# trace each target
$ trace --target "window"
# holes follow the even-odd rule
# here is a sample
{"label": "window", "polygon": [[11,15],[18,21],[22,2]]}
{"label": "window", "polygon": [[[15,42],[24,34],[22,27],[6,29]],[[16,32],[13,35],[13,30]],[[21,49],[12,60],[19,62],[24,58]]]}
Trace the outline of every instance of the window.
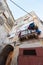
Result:
{"label": "window", "polygon": [[24,50],[23,53],[23,55],[36,55],[36,51],[34,50]]}

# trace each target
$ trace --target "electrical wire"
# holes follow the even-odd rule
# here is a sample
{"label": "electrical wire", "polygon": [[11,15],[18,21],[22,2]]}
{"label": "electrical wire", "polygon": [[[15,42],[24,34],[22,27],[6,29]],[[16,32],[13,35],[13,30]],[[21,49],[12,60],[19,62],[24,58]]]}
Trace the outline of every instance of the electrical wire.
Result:
{"label": "electrical wire", "polygon": [[[32,17],[34,17],[29,13],[25,10],[25,9],[21,7],[16,3],[14,1],[10,0],[11,2],[23,11],[28,14]],[[43,25],[43,21],[40,21],[42,25]]]}
{"label": "electrical wire", "polygon": [[27,12],[24,8],[21,7],[16,3],[11,0],[10,0],[11,2],[23,11],[31,16],[33,16],[31,14]]}

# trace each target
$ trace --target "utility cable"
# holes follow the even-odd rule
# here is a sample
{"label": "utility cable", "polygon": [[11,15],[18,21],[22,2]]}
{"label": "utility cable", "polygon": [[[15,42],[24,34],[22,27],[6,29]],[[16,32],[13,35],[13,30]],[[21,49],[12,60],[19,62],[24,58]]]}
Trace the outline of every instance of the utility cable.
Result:
{"label": "utility cable", "polygon": [[[28,14],[32,17],[34,17],[29,13],[25,10],[25,9],[21,7],[16,3],[14,1],[10,0],[11,2],[23,11]],[[41,22],[42,25],[43,23],[43,21],[39,21]]]}
{"label": "utility cable", "polygon": [[10,0],[11,2],[23,11],[31,16],[33,16],[31,14],[27,12],[24,8],[21,7],[16,3],[11,0]]}

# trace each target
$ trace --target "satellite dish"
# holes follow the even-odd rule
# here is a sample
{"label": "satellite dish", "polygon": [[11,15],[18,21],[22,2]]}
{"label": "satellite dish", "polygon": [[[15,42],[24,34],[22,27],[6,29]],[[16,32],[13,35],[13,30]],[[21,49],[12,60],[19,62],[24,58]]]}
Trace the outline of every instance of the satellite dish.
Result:
{"label": "satellite dish", "polygon": [[4,20],[3,17],[0,16],[0,25],[3,25],[4,24]]}

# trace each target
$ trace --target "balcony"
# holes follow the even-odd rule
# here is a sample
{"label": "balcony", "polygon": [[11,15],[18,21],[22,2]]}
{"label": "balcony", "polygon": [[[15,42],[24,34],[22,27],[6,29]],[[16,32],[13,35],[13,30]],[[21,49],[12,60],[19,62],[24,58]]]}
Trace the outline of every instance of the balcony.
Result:
{"label": "balcony", "polygon": [[38,37],[37,31],[36,33],[35,30],[31,30],[27,29],[26,30],[20,31],[18,36],[20,41],[32,39],[37,39]]}

